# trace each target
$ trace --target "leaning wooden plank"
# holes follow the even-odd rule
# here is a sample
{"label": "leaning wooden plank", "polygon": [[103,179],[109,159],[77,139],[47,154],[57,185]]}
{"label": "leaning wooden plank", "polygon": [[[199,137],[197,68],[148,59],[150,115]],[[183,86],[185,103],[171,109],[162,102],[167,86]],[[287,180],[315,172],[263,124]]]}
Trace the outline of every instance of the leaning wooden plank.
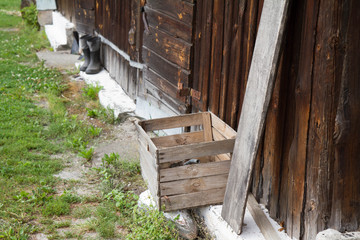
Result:
{"label": "leaning wooden plank", "polygon": [[197,207],[206,205],[217,204],[221,203],[223,200],[225,189],[223,188],[219,188],[221,189],[214,189],[200,192],[185,194],[166,197],[167,196],[161,197],[161,206],[165,205],[165,211],[170,211],[187,208]]}
{"label": "leaning wooden plank", "polygon": [[195,131],[197,132],[193,132],[178,134],[160,137],[151,138],[151,139],[155,145],[159,148],[167,147],[171,147],[181,145],[203,142],[204,138],[204,134],[203,131]]}
{"label": "leaning wooden plank", "polygon": [[211,176],[202,177],[193,179],[188,179],[168,182],[160,183],[161,195],[162,196],[168,196],[189,193],[204,191],[216,188],[225,188],[228,176],[227,172],[226,174]]}
{"label": "leaning wooden plank", "polygon": [[202,123],[202,114],[200,113],[196,113],[194,114],[183,115],[177,116],[164,118],[160,119],[156,119],[148,120],[143,122],[139,122],[143,127],[145,131],[151,131],[165,129],[184,127],[190,126],[201,125]]}
{"label": "leaning wooden plank", "polygon": [[248,196],[247,207],[253,218],[263,235],[266,240],[279,240],[281,239],[278,234],[276,230],[273,227],[263,211],[259,206],[259,205],[254,196],[250,193]]}
{"label": "leaning wooden plank", "polygon": [[159,149],[159,162],[161,163],[170,162],[175,160],[179,160],[192,158],[196,158],[206,156],[210,156],[225,153],[232,152],[234,145],[235,139],[229,139],[220,141],[213,142],[209,142],[193,144],[174,147],[170,147],[165,149]]}
{"label": "leaning wooden plank", "polygon": [[245,94],[240,120],[239,122],[235,146],[222,210],[222,217],[226,220],[236,233],[240,234],[242,226],[250,183],[251,175],[258,149],[270,100],[272,94],[273,86],[280,56],[280,51],[283,40],[283,35],[287,19],[289,0],[265,0],[263,8],[256,41]]}
{"label": "leaning wooden plank", "polygon": [[230,161],[224,161],[222,162],[213,162],[200,164],[196,164],[177,167],[165,169],[160,169],[160,182],[165,182],[185,179],[202,177],[206,176],[215,175],[225,174],[229,172],[230,166]]}
{"label": "leaning wooden plank", "polygon": [[236,132],[236,131],[229,126],[219,118],[215,115],[211,113],[210,112],[211,116],[211,121],[213,128],[214,128],[226,138],[228,139],[231,138],[235,138],[237,133]]}

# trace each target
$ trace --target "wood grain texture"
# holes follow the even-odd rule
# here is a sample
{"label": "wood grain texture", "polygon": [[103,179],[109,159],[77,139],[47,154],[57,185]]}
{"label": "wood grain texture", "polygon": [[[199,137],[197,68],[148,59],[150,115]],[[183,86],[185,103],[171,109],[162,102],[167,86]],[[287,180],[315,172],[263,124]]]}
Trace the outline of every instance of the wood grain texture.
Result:
{"label": "wood grain texture", "polygon": [[160,182],[165,182],[179,180],[194,178],[209,176],[214,175],[228,174],[230,167],[230,162],[229,160],[226,161],[195,164],[190,165],[164,169],[160,169]]}
{"label": "wood grain texture", "polygon": [[239,122],[238,133],[236,140],[227,187],[222,210],[222,216],[237,233],[241,233],[241,230],[250,183],[250,179],[260,140],[273,87],[273,84],[277,70],[284,31],[286,24],[289,2],[285,0],[277,1],[265,1],[261,18],[251,66],[249,74],[249,79],[246,90],[243,106],[242,115]]}
{"label": "wood grain texture", "polygon": [[175,195],[186,194],[214,189],[219,188],[223,188],[225,189],[228,176],[228,172],[227,174],[208,176],[201,177],[190,179],[180,180],[168,182],[164,182],[160,183],[161,196],[168,196]]}
{"label": "wood grain texture", "polygon": [[185,145],[190,144],[203,142],[204,140],[204,131],[198,131],[194,132],[187,132],[180,134],[171,135],[167,136],[152,138],[151,139],[155,145],[159,148],[170,147],[181,145]]}
{"label": "wood grain texture", "polygon": [[263,211],[260,207],[256,200],[254,196],[250,193],[248,197],[247,206],[247,207],[253,218],[260,230],[266,240],[279,240],[281,239],[278,234],[276,230],[273,227]]}
{"label": "wood grain texture", "polygon": [[[175,64],[144,46],[143,49],[143,59],[148,68],[155,72],[162,77],[166,81],[170,83],[176,87],[177,89],[179,83],[183,84],[183,87],[188,87],[189,85],[189,78],[190,72],[184,69]],[[151,79],[152,76],[149,76],[148,79]],[[148,75],[144,74],[146,78],[146,76]]]}
{"label": "wood grain texture", "polygon": [[213,128],[214,128],[227,139],[235,138],[237,133],[237,132],[224,122],[218,117],[215,115],[211,113],[211,119]]}
{"label": "wood grain texture", "polygon": [[191,44],[188,43],[178,38],[177,38],[150,26],[149,25],[150,33],[144,39],[143,45],[149,49],[168,60],[176,64],[185,69],[190,69],[190,58]]}
{"label": "wood grain texture", "polygon": [[146,5],[151,8],[162,12],[184,23],[189,25],[190,27],[192,24],[193,10],[194,4],[189,3],[181,0],[147,0]]}
{"label": "wood grain texture", "polygon": [[203,124],[202,122],[203,128],[204,140],[205,142],[209,142],[213,141],[212,130],[211,117],[210,113],[203,113]]}
{"label": "wood grain texture", "polygon": [[201,125],[202,123],[202,113],[194,113],[196,114],[191,114],[176,116],[158,119],[157,119],[148,120],[144,121],[138,123],[141,124],[145,131],[152,131],[157,130],[174,128]]}
{"label": "wood grain texture", "polygon": [[191,42],[192,40],[192,26],[190,25],[185,24],[182,22],[168,15],[162,13],[156,10],[154,10],[148,7],[145,7],[145,11],[147,15],[147,18],[149,25],[162,31],[168,33],[176,38],[180,38],[186,41],[187,42]]}
{"label": "wood grain texture", "polygon": [[228,139],[226,140],[194,144],[165,148],[167,149],[159,149],[159,162],[162,163],[169,162],[186,159],[197,158],[206,156],[210,156],[219,154],[232,152],[234,145],[235,139]]}
{"label": "wood grain texture", "polygon": [[167,197],[161,197],[161,205],[165,205],[165,211],[172,211],[180,209],[196,207],[212,204],[217,204],[222,203],[225,191],[224,187],[219,189],[215,189],[187,194],[171,196]]}

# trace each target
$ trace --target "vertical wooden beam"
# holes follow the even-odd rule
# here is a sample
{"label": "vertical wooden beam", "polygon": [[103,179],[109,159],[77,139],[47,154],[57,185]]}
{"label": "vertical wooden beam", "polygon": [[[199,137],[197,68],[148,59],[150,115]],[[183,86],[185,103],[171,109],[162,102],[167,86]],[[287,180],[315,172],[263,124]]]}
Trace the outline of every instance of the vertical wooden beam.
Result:
{"label": "vertical wooden beam", "polygon": [[232,23],[234,2],[233,0],[225,0],[224,29],[224,35],[222,55],[223,60],[222,65],[220,85],[220,92],[219,113],[219,117],[224,120],[226,112],[226,98],[227,94],[228,82],[234,80],[229,78],[230,56],[231,40],[232,36],[232,32],[233,22]]}
{"label": "vertical wooden beam", "polygon": [[242,226],[250,183],[251,175],[259,144],[263,132],[263,128],[276,74],[279,61],[280,51],[282,45],[283,35],[286,24],[289,0],[266,0],[264,4],[257,37],[246,91],[243,106],[243,111],[239,123],[238,132],[235,145],[222,211],[222,216],[237,233],[240,234]]}
{"label": "vertical wooden beam", "polygon": [[211,111],[217,116],[219,111],[220,89],[220,83],[222,63],[223,38],[224,13],[224,0],[214,0],[213,13],[212,35],[211,56],[210,73],[211,71],[210,78],[210,89],[209,106]]}

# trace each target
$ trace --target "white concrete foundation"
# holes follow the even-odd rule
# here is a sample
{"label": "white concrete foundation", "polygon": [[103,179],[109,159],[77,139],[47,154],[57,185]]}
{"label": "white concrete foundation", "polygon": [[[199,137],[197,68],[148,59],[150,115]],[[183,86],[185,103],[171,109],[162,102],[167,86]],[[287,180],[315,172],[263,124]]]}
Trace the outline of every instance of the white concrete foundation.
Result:
{"label": "white concrete foundation", "polygon": [[53,24],[51,25],[45,25],[45,31],[51,46],[56,51],[62,48],[62,46],[69,45],[73,43],[68,43],[68,31],[72,31],[74,28],[74,24],[70,22],[58,12],[52,12],[52,20]]}

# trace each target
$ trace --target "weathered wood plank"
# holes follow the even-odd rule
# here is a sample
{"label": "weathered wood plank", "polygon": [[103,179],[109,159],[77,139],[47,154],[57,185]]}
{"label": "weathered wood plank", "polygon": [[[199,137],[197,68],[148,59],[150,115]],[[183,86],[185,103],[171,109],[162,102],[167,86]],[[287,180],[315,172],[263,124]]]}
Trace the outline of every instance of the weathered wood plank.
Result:
{"label": "weathered wood plank", "polygon": [[229,77],[230,59],[230,53],[232,33],[233,23],[232,21],[234,5],[235,4],[233,0],[225,0],[224,21],[224,35],[222,53],[222,63],[220,83],[220,89],[219,112],[219,116],[221,119],[225,119],[226,113],[226,102],[228,83],[230,81]]}
{"label": "weathered wood plank", "polygon": [[213,128],[214,128],[227,139],[235,138],[237,133],[236,132],[236,131],[229,126],[219,118],[215,115],[211,113],[211,120]]}
{"label": "weathered wood plank", "polygon": [[228,173],[225,174],[202,177],[191,179],[180,180],[160,183],[161,196],[167,196],[185,194],[209,190],[216,188],[225,188],[228,176]]}
{"label": "weathered wood plank", "polygon": [[[175,99],[173,98],[165,92],[164,92],[155,85],[149,81],[145,78],[144,79],[144,85],[147,93],[155,98],[162,104],[172,109],[181,114],[183,114],[187,113],[188,103],[187,105],[186,98]],[[173,94],[175,93],[170,93]]]}
{"label": "weathered wood plank", "polygon": [[143,44],[149,49],[168,60],[178,65],[182,68],[186,69],[190,69],[190,62],[191,44],[188,43],[178,38],[176,38],[157,29],[150,26],[149,27],[151,33],[145,36]]}
{"label": "weathered wood plank", "polygon": [[195,143],[203,142],[204,140],[204,132],[202,131],[197,131],[195,132],[191,132],[187,133],[187,132],[180,134],[165,136],[161,137],[151,138],[151,139],[155,145],[159,148],[170,147]]}
{"label": "weathered wood plank", "polygon": [[210,113],[203,113],[203,128],[204,140],[205,142],[209,142],[213,140],[212,131],[212,127]]}
{"label": "weathered wood plank", "polygon": [[171,162],[175,160],[179,160],[192,158],[196,158],[205,156],[209,156],[232,152],[234,145],[235,139],[229,139],[220,141],[213,142],[199,143],[195,144],[179,146],[175,147],[171,147],[164,149],[159,150],[159,163]]}
{"label": "weathered wood plank", "polygon": [[210,90],[209,107],[211,112],[217,115],[219,110],[220,91],[219,93],[220,85],[221,74],[222,62],[223,40],[224,11],[224,0],[214,0],[213,11],[212,36],[211,56],[210,69]]}
{"label": "weathered wood plank", "polygon": [[175,37],[176,38],[180,38],[187,42],[191,43],[192,37],[192,27],[178,20],[171,17],[160,12],[147,7],[145,7],[145,10],[147,18],[148,24],[153,27],[160,30],[165,32]]}
{"label": "weathered wood plank", "polygon": [[[336,67],[336,76],[340,82],[340,89],[335,120],[335,129],[334,133],[336,146],[335,151],[333,188],[332,197],[332,204],[330,226],[337,229],[345,229],[348,231],[359,229],[360,222],[359,218],[360,214],[360,177],[359,173],[360,165],[360,113],[359,109],[360,103],[360,87],[359,82],[360,70],[359,72],[360,56],[358,49],[360,40],[359,29],[360,16],[357,10],[360,6],[360,1],[352,0],[347,4],[333,5],[343,8],[342,11],[334,10],[340,13],[341,19],[337,23],[339,27],[339,38],[331,42],[336,48],[336,57],[340,58],[338,50],[342,49],[345,50],[342,62],[335,59]],[[331,137],[331,132],[328,137]],[[341,213],[341,218],[338,214]]]}
{"label": "weathered wood plank", "polygon": [[186,194],[178,195],[167,197],[161,197],[161,205],[165,205],[165,207],[166,211],[170,211],[187,208],[197,207],[207,205],[223,203],[223,199],[225,190],[224,188],[219,188],[221,189],[214,189],[205,191]]}
{"label": "weathered wood plank", "polygon": [[210,65],[211,55],[209,49],[211,49],[211,38],[212,12],[213,0],[207,0],[203,1],[202,18],[203,26],[202,30],[201,43],[200,63],[199,74],[200,83],[199,88],[201,92],[201,101],[202,105],[200,110],[204,111],[208,111],[208,97],[209,99],[208,92],[209,87]]}
{"label": "weathered wood plank", "polygon": [[146,150],[147,149],[139,148],[140,159],[140,163],[143,177],[148,186],[148,187],[153,198],[157,205],[158,205],[159,201],[159,197],[160,193],[159,190],[158,171],[151,166],[147,160],[151,157]]}
{"label": "weathered wood plank", "polygon": [[187,102],[187,98],[178,96],[178,87],[172,84],[167,80],[159,75],[150,68],[146,68],[144,69],[143,70],[143,78],[148,81],[161,91],[167,94],[175,100],[181,101],[181,102],[185,103]]}
{"label": "weathered wood plank", "polygon": [[263,235],[266,240],[279,240],[281,239],[277,232],[273,227],[263,211],[262,210],[258,204],[254,196],[250,193],[248,197],[247,206],[247,207],[253,218]]}
{"label": "weathered wood plank", "polygon": [[228,174],[230,167],[230,161],[215,162],[205,163],[182,166],[171,168],[164,169],[160,169],[160,182],[165,182],[192,178],[203,177],[213,175]]}
{"label": "weathered wood plank", "polygon": [[151,8],[162,12],[190,26],[192,25],[192,21],[194,4],[189,3],[181,0],[147,0],[146,2],[146,6]]}
{"label": "weathered wood plank", "polygon": [[190,114],[186,115],[169,117],[160,119],[155,119],[138,122],[141,124],[145,131],[152,131],[157,130],[174,128],[201,125],[202,123],[202,113],[196,113],[194,114]]}
{"label": "weathered wood plank", "polygon": [[165,58],[161,56],[144,46],[142,55],[145,64],[159,75],[169,82],[170,83],[177,87],[179,83],[183,84],[184,87],[188,87],[189,83],[189,78],[190,72],[169,61]]}
{"label": "weathered wood plank", "polygon": [[262,133],[268,107],[273,88],[273,84],[277,70],[283,37],[283,33],[285,28],[287,17],[289,0],[279,0],[275,1],[265,0],[261,18],[251,66],[249,74],[249,79],[246,90],[243,106],[242,114],[239,122],[238,133],[236,140],[227,187],[222,210],[222,216],[237,233],[241,233],[242,224],[246,206],[247,194],[249,190],[251,175],[258,148]]}
{"label": "weathered wood plank", "polygon": [[154,144],[149,136],[145,131],[144,129],[143,122],[139,121],[141,122],[135,122],[136,130],[137,128],[138,135],[141,140],[144,139],[143,141],[147,144],[146,146],[154,156],[157,154],[157,148]]}

